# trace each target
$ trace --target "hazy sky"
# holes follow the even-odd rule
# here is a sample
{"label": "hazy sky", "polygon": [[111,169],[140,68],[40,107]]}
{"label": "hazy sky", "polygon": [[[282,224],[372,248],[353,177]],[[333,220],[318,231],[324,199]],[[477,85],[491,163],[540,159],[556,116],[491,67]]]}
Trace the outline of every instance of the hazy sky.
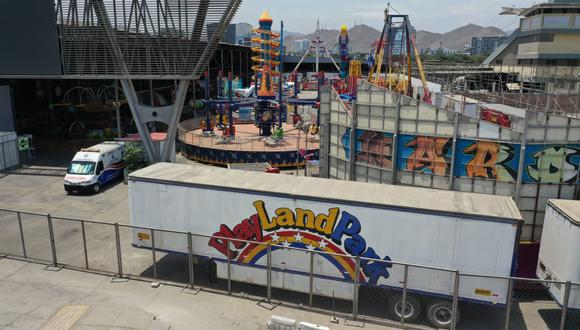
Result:
{"label": "hazy sky", "polygon": [[[244,0],[234,22],[247,22],[253,25],[257,25],[257,20],[263,10],[268,10],[275,21],[275,26],[279,26],[279,21],[284,19],[285,27],[288,31],[301,32],[311,32],[315,29],[316,19],[320,19],[321,25],[329,29],[337,29],[342,23],[352,27],[356,19],[357,24],[362,23],[377,28],[382,28],[384,16],[383,11],[388,1],[378,0]],[[543,1],[519,0],[391,0],[391,6],[402,14],[409,14],[413,25],[419,30],[423,30],[442,33],[467,24],[472,23],[484,26],[495,26],[503,30],[515,29],[520,19],[515,16],[498,16],[502,7],[527,7]]]}

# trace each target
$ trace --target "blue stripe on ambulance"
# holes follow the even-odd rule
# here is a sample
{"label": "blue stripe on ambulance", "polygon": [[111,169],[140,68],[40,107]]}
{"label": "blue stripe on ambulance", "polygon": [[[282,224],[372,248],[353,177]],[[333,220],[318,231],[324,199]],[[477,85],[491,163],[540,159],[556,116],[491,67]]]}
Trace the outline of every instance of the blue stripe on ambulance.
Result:
{"label": "blue stripe on ambulance", "polygon": [[103,170],[99,176],[98,180],[99,184],[103,185],[108,183],[122,174],[124,167],[125,169],[125,165],[124,161],[122,161],[117,163],[111,164],[109,168]]}

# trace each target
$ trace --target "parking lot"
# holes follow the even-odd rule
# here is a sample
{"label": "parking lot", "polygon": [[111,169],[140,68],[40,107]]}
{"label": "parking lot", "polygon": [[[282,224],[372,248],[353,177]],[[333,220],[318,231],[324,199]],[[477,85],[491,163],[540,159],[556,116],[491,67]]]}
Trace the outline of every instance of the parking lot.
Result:
{"label": "parking lot", "polygon": [[[147,282],[133,281],[112,284],[110,278],[83,272],[64,270],[53,272],[43,270],[45,266],[0,258],[0,328],[39,328],[54,318],[62,306],[90,306],[73,328],[84,329],[95,328],[181,329],[192,328],[194,324],[213,329],[265,329],[266,322],[274,314],[329,326],[330,322],[328,315],[279,306],[274,312],[261,307],[253,300],[233,298],[219,293],[203,292],[195,295],[183,293],[180,286],[166,286],[159,289],[151,289]],[[86,266],[83,252],[80,223],[61,220],[57,217],[72,218],[123,224],[128,224],[127,186],[118,181],[97,195],[67,195],[62,186],[62,176],[57,175],[63,168],[40,166],[33,166],[0,175],[0,208],[13,209],[27,212],[48,213],[52,215],[58,262],[82,269]],[[91,270],[106,271],[111,274],[117,273],[117,265],[114,227],[86,222],[85,227],[89,266]],[[46,218],[35,214],[20,213],[28,258],[49,261],[51,256]],[[119,227],[123,260],[123,273],[128,276],[152,276],[151,251],[134,248],[131,244],[131,229]],[[0,251],[15,255],[23,255],[18,231],[16,214],[0,211]],[[159,277],[165,280],[187,283],[187,270],[184,258],[168,256],[164,253],[157,252]],[[348,328],[343,324],[333,324],[333,328]],[[204,271],[195,266],[196,275]],[[367,325],[368,330],[379,327]],[[224,310],[224,305],[231,306]]]}
{"label": "parking lot", "polygon": [[[62,185],[63,167],[37,166],[18,169],[0,174],[0,208],[36,213],[51,214],[58,262],[81,269],[85,268],[115,274],[119,270],[115,240],[115,223],[125,225],[129,223],[127,187],[123,182],[116,182],[97,195],[66,195]],[[188,283],[187,257],[166,254],[158,250],[155,254],[156,262],[153,268],[152,251],[132,247],[132,228],[119,226],[119,236],[122,259],[121,263],[123,275],[152,278],[155,271],[159,279],[184,284]],[[513,329],[558,329],[561,312],[557,305],[544,293],[531,289],[523,289],[514,291],[514,305],[511,312],[511,324]],[[20,213],[27,258],[48,261],[52,260],[46,216],[24,213]],[[472,308],[467,305],[460,305],[461,320],[459,325],[460,329],[479,329],[502,328],[506,309],[491,306]],[[13,255],[22,255],[23,249],[19,233],[17,214],[0,210],[0,251]],[[207,265],[198,262],[194,267],[195,283],[220,292],[225,291],[227,287],[224,281],[209,283]],[[264,296],[265,288],[241,283],[234,283],[232,290],[239,296]],[[349,303],[338,302],[335,307],[332,301],[318,298],[317,303],[325,309],[348,313],[351,308]],[[295,303],[298,308],[308,298],[274,290],[275,298]],[[568,329],[576,329],[580,321],[578,315],[571,311],[568,321]],[[361,312],[373,305],[373,301],[361,299]],[[101,224],[86,222],[70,221],[62,218],[80,219],[107,223]],[[259,323],[251,323],[253,329],[266,322],[263,315]],[[86,239],[87,255],[83,253],[83,232]],[[279,314],[279,308],[265,314]],[[320,320],[320,314],[315,314],[315,319]],[[367,323],[364,328],[374,327]],[[381,314],[379,310],[371,312]],[[332,323],[332,328],[338,327]],[[191,299],[198,299],[192,295]]]}

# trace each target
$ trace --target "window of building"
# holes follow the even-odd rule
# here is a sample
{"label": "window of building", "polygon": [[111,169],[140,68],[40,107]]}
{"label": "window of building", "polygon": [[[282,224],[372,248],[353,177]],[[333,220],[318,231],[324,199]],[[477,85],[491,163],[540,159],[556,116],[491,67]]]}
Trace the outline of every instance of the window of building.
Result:
{"label": "window of building", "polygon": [[538,42],[553,42],[554,40],[554,34],[552,33],[541,33],[543,34],[538,34],[521,37],[519,39],[519,43],[522,44]]}
{"label": "window of building", "polygon": [[544,16],[544,28],[568,28],[570,23],[571,16],[567,15],[547,15],[549,16]]}
{"label": "window of building", "polygon": [[576,16],[575,19],[575,24],[574,24],[576,28],[580,28],[580,16]]}
{"label": "window of building", "polygon": [[539,42],[553,42],[554,40],[554,34],[552,33],[544,33],[539,35]]}

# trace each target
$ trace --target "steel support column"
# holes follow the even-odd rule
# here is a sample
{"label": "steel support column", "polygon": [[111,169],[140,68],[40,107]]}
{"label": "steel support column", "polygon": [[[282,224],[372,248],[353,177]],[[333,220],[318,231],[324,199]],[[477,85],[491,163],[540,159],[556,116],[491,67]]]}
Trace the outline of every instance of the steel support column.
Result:
{"label": "steel support column", "polygon": [[141,120],[141,115],[139,109],[139,103],[137,95],[133,84],[131,80],[120,79],[120,81],[123,89],[139,134],[142,140],[143,145],[148,158],[151,163],[155,163],[158,158],[156,156],[153,145],[149,129],[146,125],[146,123]]}
{"label": "steel support column", "polygon": [[454,179],[455,163],[456,159],[457,139],[458,135],[459,117],[460,116],[458,113],[454,113],[454,127],[453,134],[452,147],[452,151],[450,163],[450,169],[448,186],[448,190],[453,190]]}
{"label": "steel support column", "polygon": [[350,137],[349,146],[350,151],[349,154],[349,181],[355,181],[355,177],[356,155],[356,138],[357,116],[357,106],[356,101],[353,100],[352,105],[352,112]]}
{"label": "steel support column", "polygon": [[394,129],[391,155],[392,167],[392,180],[391,184],[396,185],[397,183],[397,159],[398,155],[397,153],[399,138],[400,113],[401,111],[401,97],[398,93],[396,97],[395,120],[395,125]]}
{"label": "steel support column", "polygon": [[162,152],[160,160],[170,162],[171,160],[171,156],[170,154],[174,148],[175,142],[175,137],[177,130],[178,125],[183,109],[189,85],[189,80],[184,79],[180,81],[178,88],[176,92],[176,98],[173,107],[172,115],[169,121],[166,139]]}
{"label": "steel support column", "polygon": [[515,201],[517,205],[519,205],[519,201],[521,194],[521,188],[523,175],[525,158],[527,143],[527,136],[529,116],[529,112],[526,111],[524,118],[523,117],[524,122],[524,126],[521,140],[521,144],[518,167],[515,195]]}

